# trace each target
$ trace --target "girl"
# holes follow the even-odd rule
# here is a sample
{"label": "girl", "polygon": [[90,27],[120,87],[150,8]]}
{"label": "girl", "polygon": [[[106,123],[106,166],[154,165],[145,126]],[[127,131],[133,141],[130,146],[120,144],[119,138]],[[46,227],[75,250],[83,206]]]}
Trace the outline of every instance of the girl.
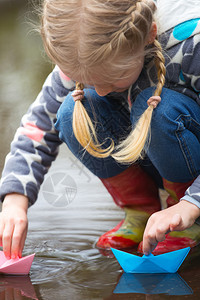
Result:
{"label": "girl", "polygon": [[[34,203],[44,176],[58,152],[58,147],[63,140],[76,157],[94,174],[98,176],[117,204],[125,210],[127,216],[116,227],[99,238],[97,246],[104,249],[112,247],[119,248],[133,247],[139,244],[139,251],[161,253],[184,247],[197,245],[200,240],[200,226],[195,222],[200,214],[199,186],[200,160],[199,152],[200,144],[200,116],[199,97],[200,89],[199,70],[200,20],[198,11],[200,4],[195,0],[186,1],[180,0],[157,0],[158,11],[155,18],[156,6],[152,0],[90,0],[86,1],[44,0],[41,31],[46,51],[56,66],[45,82],[41,92],[24,117],[12,143],[10,153],[7,157],[1,183],[1,195],[3,206],[0,222],[0,237],[5,255],[9,257],[21,256],[27,232],[27,208]],[[166,209],[160,211],[159,187],[164,188],[169,192]],[[76,86],[76,91],[71,93],[75,88],[75,81],[79,82]]]}

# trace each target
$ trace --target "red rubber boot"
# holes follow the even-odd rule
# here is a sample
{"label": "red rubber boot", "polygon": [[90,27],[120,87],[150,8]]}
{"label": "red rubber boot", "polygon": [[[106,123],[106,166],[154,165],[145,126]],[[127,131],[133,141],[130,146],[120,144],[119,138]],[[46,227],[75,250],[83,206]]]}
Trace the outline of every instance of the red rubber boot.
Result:
{"label": "red rubber boot", "polygon": [[[189,228],[183,231],[174,231],[167,234],[165,239],[163,242],[159,242],[156,248],[154,249],[153,254],[157,255],[176,250],[184,248],[188,246],[192,248],[200,243],[200,227],[199,225],[195,223],[194,225]],[[163,183],[164,187],[169,194],[169,195],[166,201],[167,203],[167,207],[169,207],[177,203],[178,203],[179,199],[183,197],[187,188],[191,185],[193,181],[192,181],[185,183],[176,183],[170,182],[164,179],[163,178]],[[142,253],[142,243],[141,241],[138,248],[138,252]]]}
{"label": "red rubber boot", "polygon": [[104,185],[113,198],[116,204],[124,209],[126,214],[124,220],[119,223],[116,227],[102,235],[97,242],[96,246],[101,249],[110,249],[110,247],[121,249],[132,248],[139,244],[142,239],[146,223],[150,215],[154,212],[160,210],[160,201],[158,193],[158,188],[153,180],[137,165],[131,165],[128,169],[113,177],[101,180]]}

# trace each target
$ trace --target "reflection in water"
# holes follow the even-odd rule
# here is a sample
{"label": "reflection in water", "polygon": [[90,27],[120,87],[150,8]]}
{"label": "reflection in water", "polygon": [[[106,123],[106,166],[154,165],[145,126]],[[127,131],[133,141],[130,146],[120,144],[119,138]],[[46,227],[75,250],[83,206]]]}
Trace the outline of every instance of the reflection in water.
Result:
{"label": "reflection in water", "polygon": [[[65,149],[61,148],[60,156],[53,165],[49,174],[57,172],[64,172],[73,178],[76,184],[77,190],[76,196],[70,204],[63,207],[54,206],[43,197],[42,189],[37,202],[29,211],[29,231],[23,255],[36,254],[30,273],[30,277],[38,298],[45,300],[64,300],[69,299],[80,300],[121,299],[127,299],[127,295],[112,294],[121,271],[116,259],[103,256],[95,247],[95,243],[99,236],[114,226],[120,221],[124,214],[116,207],[100,182],[88,171]],[[22,115],[36,96],[40,89],[46,75],[51,68],[45,61],[43,57],[40,39],[34,35],[27,35],[29,28],[25,22],[24,14],[27,8],[27,0],[8,0],[4,1],[0,0],[0,62],[2,71],[0,75],[0,118],[1,122],[0,135],[1,144],[0,155],[0,168],[2,169],[4,158],[9,149],[9,144]],[[195,261],[182,268],[183,277],[193,289],[194,293],[191,299],[199,299],[200,291],[199,279],[200,273],[200,262],[198,257]],[[20,293],[14,285],[11,290],[7,290],[8,295]],[[144,300],[144,294],[134,294],[132,299]],[[170,300],[182,300],[184,296],[170,296]],[[158,295],[149,295],[153,300]],[[166,299],[163,294],[158,299]],[[7,287],[1,278],[2,286]],[[27,294],[22,299],[29,299]],[[7,299],[13,299],[7,295]],[[1,3],[5,3],[5,8]]]}
{"label": "reflection in water", "polygon": [[34,288],[32,284],[29,276],[0,276],[0,299],[3,300],[20,300],[25,299],[21,297],[28,297],[26,298],[38,300]]}
{"label": "reflection in water", "polygon": [[181,295],[189,295],[194,294],[192,290],[188,285],[181,277],[178,273],[170,274],[133,274],[123,273],[116,288],[115,287],[114,293],[131,293],[152,294]]}

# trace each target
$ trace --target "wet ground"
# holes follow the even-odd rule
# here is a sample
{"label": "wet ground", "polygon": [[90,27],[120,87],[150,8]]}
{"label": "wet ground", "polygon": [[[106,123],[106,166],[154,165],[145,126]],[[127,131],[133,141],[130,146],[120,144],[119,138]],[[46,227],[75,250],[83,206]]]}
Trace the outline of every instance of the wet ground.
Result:
{"label": "wet ground", "polygon": [[[154,300],[161,299],[199,299],[200,295],[200,256],[199,249],[189,255],[177,274],[173,275],[127,275],[123,273],[115,259],[103,256],[95,247],[95,242],[101,234],[117,224],[123,216],[123,212],[115,206],[100,181],[96,178],[75,159],[65,147],[61,147],[60,155],[47,175],[36,203],[29,211],[29,231],[23,255],[36,253],[29,277],[0,277],[0,299],[12,300],[27,299],[53,300],[72,299],[76,300],[101,299],[107,300],[120,299],[150,299]],[[0,63],[1,67],[0,80],[0,118],[1,122],[0,135],[1,144],[0,153],[0,169],[2,170],[4,158],[9,149],[9,144],[12,139],[16,127],[19,123],[21,115],[25,112],[38,93],[45,77],[52,68],[44,56],[40,39],[37,35],[30,33],[30,26],[27,22],[32,14],[26,14],[32,7],[25,1],[4,1],[0,0]]]}

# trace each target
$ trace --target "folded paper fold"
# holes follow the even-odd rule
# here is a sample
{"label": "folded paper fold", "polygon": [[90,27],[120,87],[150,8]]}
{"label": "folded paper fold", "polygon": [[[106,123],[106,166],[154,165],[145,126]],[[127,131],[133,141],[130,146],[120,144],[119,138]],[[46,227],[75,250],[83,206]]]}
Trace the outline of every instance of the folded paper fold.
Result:
{"label": "folded paper fold", "polygon": [[182,249],[155,256],[153,254],[147,255],[149,256],[143,255],[142,257],[138,256],[125,252],[112,248],[111,249],[116,258],[124,271],[127,273],[176,273],[179,268],[186,257],[190,250],[190,246],[186,248]]}
{"label": "folded paper fold", "polygon": [[6,258],[3,251],[0,251],[0,273],[14,275],[26,275],[29,273],[34,257],[35,254],[32,254],[21,258],[9,259]]}

